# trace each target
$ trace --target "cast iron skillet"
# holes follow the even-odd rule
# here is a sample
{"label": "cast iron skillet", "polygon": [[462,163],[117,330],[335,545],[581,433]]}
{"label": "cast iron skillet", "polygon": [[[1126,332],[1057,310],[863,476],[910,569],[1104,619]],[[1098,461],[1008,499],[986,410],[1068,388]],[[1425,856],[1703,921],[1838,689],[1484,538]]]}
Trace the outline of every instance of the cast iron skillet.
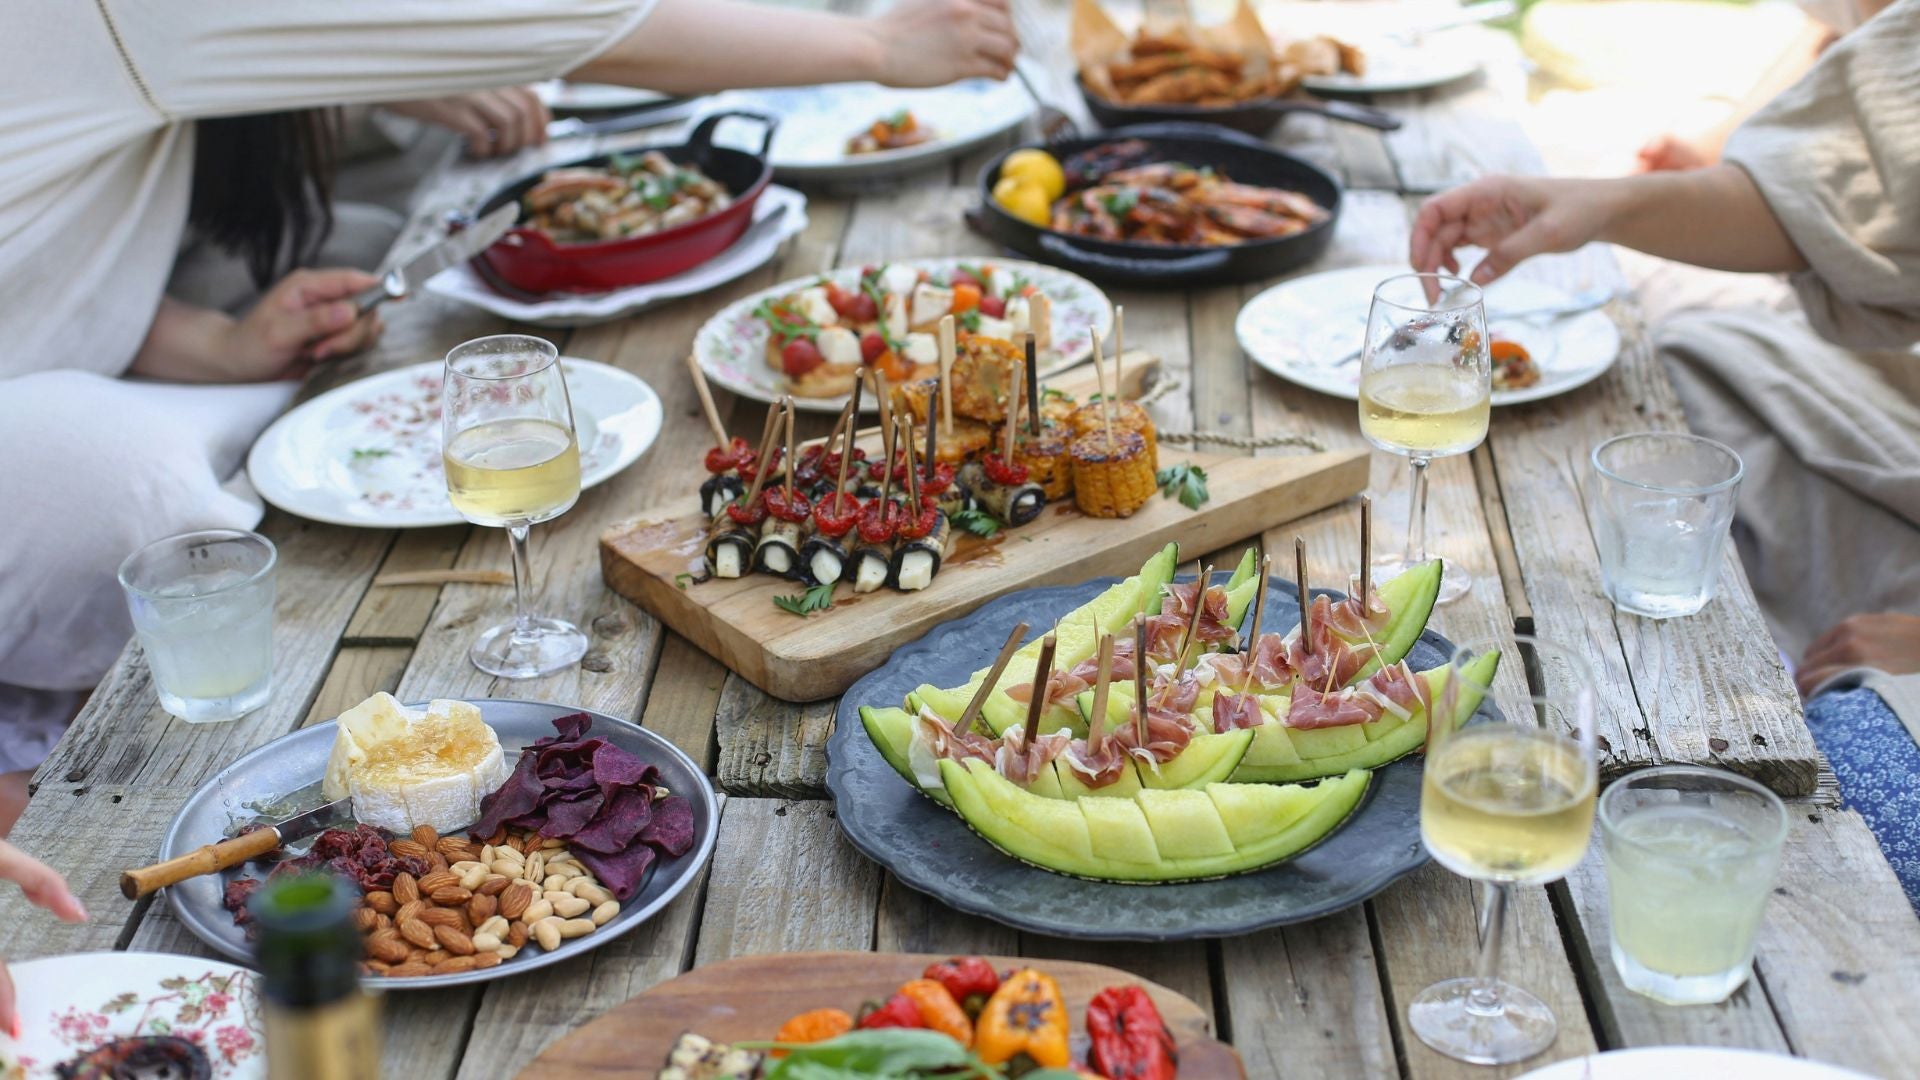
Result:
{"label": "cast iron skillet", "polygon": [[1135,138],[1146,141],[1167,160],[1217,169],[1236,182],[1299,191],[1329,212],[1328,219],[1297,234],[1221,247],[1178,246],[1092,239],[1040,227],[1011,216],[991,199],[991,193],[1009,149],[983,168],[978,184],[981,205],[970,217],[978,230],[1019,253],[1097,279],[1128,284],[1176,286],[1255,279],[1280,275],[1318,258],[1331,243],[1341,204],[1341,189],[1333,177],[1320,168],[1253,137],[1208,124],[1164,123],[1142,125],[1046,144],[1028,144],[1063,158],[1105,143]]}
{"label": "cast iron skillet", "polygon": [[[723,111],[705,117],[683,144],[653,147],[677,165],[693,165],[733,194],[735,200],[726,208],[690,222],[652,234],[599,242],[557,243],[540,230],[518,225],[474,260],[477,271],[498,289],[500,282],[523,293],[599,292],[653,281],[685,271],[727,250],[751,224],[754,203],[771,180],[773,171],[766,154],[778,120],[753,112]],[[757,121],[765,128],[758,154],[715,145],[711,139],[719,123],[730,116]],[[601,166],[609,161],[608,154],[545,168],[500,189],[487,198],[476,217],[520,198],[552,168]]]}
{"label": "cast iron skillet", "polygon": [[1112,102],[1093,93],[1078,76],[1076,82],[1093,120],[1103,128],[1116,128],[1139,124],[1165,122],[1195,122],[1216,124],[1257,136],[1265,136],[1289,113],[1310,113],[1324,116],[1331,120],[1353,123],[1383,131],[1397,130],[1403,123],[1398,117],[1378,109],[1345,100],[1320,100],[1298,97],[1272,97],[1253,99],[1227,106],[1176,105],[1135,105]]}

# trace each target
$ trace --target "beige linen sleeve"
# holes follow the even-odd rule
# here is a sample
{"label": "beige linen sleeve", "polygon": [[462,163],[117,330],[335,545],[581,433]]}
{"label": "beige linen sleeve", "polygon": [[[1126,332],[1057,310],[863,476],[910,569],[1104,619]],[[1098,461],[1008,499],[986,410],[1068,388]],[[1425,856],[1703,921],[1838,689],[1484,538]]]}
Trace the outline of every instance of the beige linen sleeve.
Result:
{"label": "beige linen sleeve", "polygon": [[1856,348],[1898,348],[1920,341],[1920,0],[1900,0],[1830,48],[1808,74],[1734,131],[1723,157],[1746,170],[1812,268],[1791,278],[1814,329],[1831,341]]}
{"label": "beige linen sleeve", "polygon": [[136,77],[156,107],[171,118],[181,119],[422,98],[551,78],[579,67],[630,33],[650,12],[655,0],[98,0]]}

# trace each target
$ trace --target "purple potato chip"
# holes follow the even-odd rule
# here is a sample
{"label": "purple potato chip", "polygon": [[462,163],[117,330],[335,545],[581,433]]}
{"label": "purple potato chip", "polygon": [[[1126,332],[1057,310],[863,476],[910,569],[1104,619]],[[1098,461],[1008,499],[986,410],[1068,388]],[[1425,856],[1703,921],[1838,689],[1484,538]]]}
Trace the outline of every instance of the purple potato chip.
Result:
{"label": "purple potato chip", "polygon": [[571,836],[587,826],[600,811],[605,801],[604,795],[598,791],[590,791],[576,798],[552,801],[547,804],[547,821],[539,830],[541,836],[550,838]]}
{"label": "purple potato chip", "polygon": [[683,855],[694,845],[694,822],[691,804],[686,798],[669,795],[654,801],[652,820],[638,837],[641,841],[673,856]]}
{"label": "purple potato chip", "polygon": [[632,846],[652,819],[653,788],[646,786],[618,788],[589,825],[569,837],[569,846],[605,854],[613,854]]}
{"label": "purple potato chip", "polygon": [[653,849],[643,844],[635,844],[618,854],[608,855],[575,849],[575,857],[584,866],[622,903],[631,899],[637,892],[647,870],[656,859]]}

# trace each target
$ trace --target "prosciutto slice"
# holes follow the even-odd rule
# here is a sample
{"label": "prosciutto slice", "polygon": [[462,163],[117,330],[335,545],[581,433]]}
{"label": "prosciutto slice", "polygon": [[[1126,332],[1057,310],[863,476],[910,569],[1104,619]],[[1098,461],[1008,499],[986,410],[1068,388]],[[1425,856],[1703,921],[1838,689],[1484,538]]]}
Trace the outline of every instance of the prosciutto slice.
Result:
{"label": "prosciutto slice", "polygon": [[1214,696],[1212,708],[1213,731],[1218,735],[1237,730],[1258,727],[1267,719],[1253,694],[1237,694],[1222,690]]}
{"label": "prosciutto slice", "polygon": [[971,758],[994,763],[998,741],[969,730],[963,733],[956,731],[953,724],[930,709],[922,707],[918,717],[916,736],[928,746],[934,757],[962,762]]}
{"label": "prosciutto slice", "polygon": [[1109,736],[1108,742],[1120,744],[1130,756],[1157,770],[1159,764],[1175,757],[1190,743],[1195,730],[1194,723],[1190,715],[1149,705],[1147,712],[1147,736],[1144,743],[1140,741],[1136,712],[1130,710],[1129,717],[1116,726]]}
{"label": "prosciutto slice", "polygon": [[1283,689],[1292,683],[1295,673],[1288,659],[1288,640],[1280,634],[1261,634],[1250,651],[1231,654],[1211,654],[1206,660],[1224,685],[1259,691],[1273,691]]}
{"label": "prosciutto slice", "polygon": [[1113,739],[1105,739],[1099,752],[1092,751],[1085,740],[1074,739],[1061,755],[1059,760],[1068,766],[1086,786],[1096,789],[1111,785],[1118,780],[1130,763],[1128,752]]}
{"label": "prosciutto slice", "polygon": [[1380,702],[1358,688],[1346,688],[1323,694],[1307,683],[1295,686],[1286,722],[1287,726],[1300,729],[1312,729],[1352,725],[1377,719],[1385,712]]}
{"label": "prosciutto slice", "polygon": [[[1077,668],[1069,672],[1055,671],[1050,673],[1046,693],[1046,704],[1073,707],[1075,696],[1092,686],[1091,680],[1097,672],[1090,672],[1084,677],[1078,674]],[[1034,684],[1030,681],[1007,687],[1003,692],[1010,698],[1023,704],[1031,702]],[[1130,670],[1127,677],[1131,678]]]}
{"label": "prosciutto slice", "polygon": [[1007,730],[999,741],[993,759],[996,771],[1018,786],[1027,787],[1041,771],[1050,767],[1053,761],[1064,753],[1071,742],[1071,736],[1063,730],[1028,739],[1022,724],[1015,724]]}
{"label": "prosciutto slice", "polygon": [[1427,680],[1413,672],[1409,665],[1404,661],[1383,668],[1364,683],[1365,692],[1381,702],[1385,711],[1391,712],[1402,720],[1410,717],[1415,710],[1429,711],[1432,702],[1431,693]]}
{"label": "prosciutto slice", "polygon": [[[1238,631],[1227,625],[1229,606],[1226,588],[1217,585],[1207,587],[1201,603],[1200,621],[1194,636],[1203,643],[1213,644],[1235,638]],[[1172,615],[1178,618],[1182,634],[1193,615],[1198,582],[1167,585],[1160,618]]]}
{"label": "prosciutto slice", "polygon": [[[1353,595],[1330,606],[1328,623],[1335,633],[1350,641],[1370,641],[1384,631],[1390,619],[1390,612],[1376,589],[1370,591],[1363,604],[1361,597]],[[1356,579],[1349,587],[1356,592],[1358,585]]]}

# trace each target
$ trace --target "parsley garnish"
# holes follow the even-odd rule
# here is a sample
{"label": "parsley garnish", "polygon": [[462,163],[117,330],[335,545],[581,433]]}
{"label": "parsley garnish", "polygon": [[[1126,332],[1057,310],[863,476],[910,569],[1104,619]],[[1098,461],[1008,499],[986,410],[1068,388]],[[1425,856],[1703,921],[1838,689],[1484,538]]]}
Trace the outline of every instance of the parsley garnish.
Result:
{"label": "parsley garnish", "polygon": [[755,317],[767,323],[772,331],[781,341],[783,345],[797,338],[816,339],[821,328],[811,323],[793,321],[776,308],[773,300],[764,300],[750,313]]}
{"label": "parsley garnish", "polygon": [[694,575],[689,572],[682,572],[675,575],[673,579],[675,586],[682,590],[687,589],[688,585],[693,579]]}
{"label": "parsley garnish", "polygon": [[609,155],[608,162],[610,168],[624,174],[631,174],[641,168],[639,160],[623,153],[616,152]]}
{"label": "parsley garnish", "polygon": [[830,583],[811,587],[803,594],[773,596],[773,603],[782,610],[803,617],[815,611],[826,610],[833,606],[832,597],[834,585]]}
{"label": "parsley garnish", "polygon": [[1009,289],[1006,295],[1008,299],[1024,296],[1024,290],[1032,283],[1025,275],[1015,274],[1013,278]]}
{"label": "parsley garnish", "polygon": [[978,309],[974,308],[960,314],[957,318],[959,326],[971,333],[979,332],[982,316]]}
{"label": "parsley garnish", "polygon": [[966,509],[953,514],[950,521],[955,527],[981,538],[989,538],[996,534],[1001,527],[1000,522],[989,513],[978,509]]}
{"label": "parsley garnish", "polygon": [[907,125],[911,118],[910,110],[904,108],[886,117],[883,122],[888,127],[897,130]]}
{"label": "parsley garnish", "polygon": [[356,461],[370,460],[392,456],[395,452],[389,449],[371,448],[358,448],[351,451],[351,460]]}
{"label": "parsley garnish", "polygon": [[1124,217],[1138,205],[1138,194],[1130,189],[1125,189],[1103,197],[1102,203],[1109,214],[1116,218]]}
{"label": "parsley garnish", "polygon": [[1210,498],[1206,483],[1207,479],[1204,469],[1191,463],[1182,463],[1158,471],[1156,478],[1164,497],[1177,499],[1189,509],[1196,509],[1208,502]]}
{"label": "parsley garnish", "polygon": [[1075,402],[1073,396],[1060,389],[1050,386],[1043,388],[1042,395],[1043,402],[1054,399],[1062,399],[1069,403]]}
{"label": "parsley garnish", "polygon": [[889,349],[898,355],[904,352],[904,345],[892,336],[888,328],[886,317],[886,297],[879,288],[877,279],[870,280],[863,277],[860,288],[875,302],[877,312],[876,329]]}

